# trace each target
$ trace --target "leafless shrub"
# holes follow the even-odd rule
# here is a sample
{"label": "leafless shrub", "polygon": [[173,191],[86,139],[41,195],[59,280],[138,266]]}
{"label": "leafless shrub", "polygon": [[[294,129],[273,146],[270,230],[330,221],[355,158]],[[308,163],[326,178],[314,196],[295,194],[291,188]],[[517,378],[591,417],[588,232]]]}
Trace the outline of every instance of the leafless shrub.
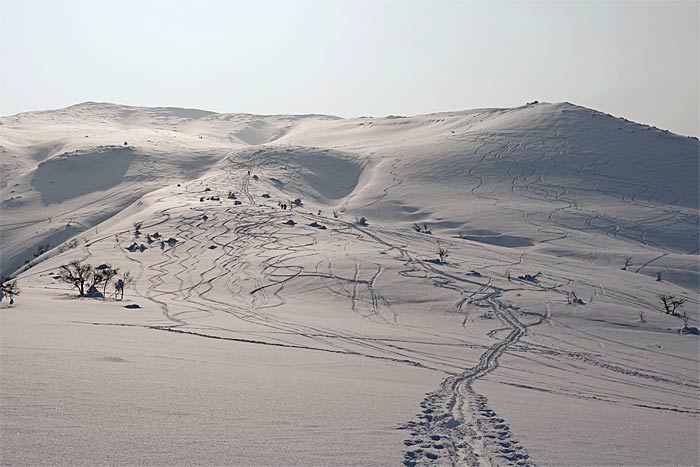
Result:
{"label": "leafless shrub", "polygon": [[687,310],[683,310],[683,311],[680,317],[683,323],[683,330],[688,329],[689,317]]}
{"label": "leafless shrub", "polygon": [[120,294],[120,300],[123,300],[124,294],[124,290],[127,286],[133,282],[133,278],[129,272],[127,271],[116,281],[114,286],[116,294]]}
{"label": "leafless shrub", "polygon": [[49,242],[45,244],[42,244],[38,246],[37,250],[33,255],[34,258],[36,258],[47,252],[50,248]]}
{"label": "leafless shrub", "polygon": [[432,234],[432,232],[428,229],[427,224],[424,223],[422,226],[417,223],[414,223],[413,228],[416,232],[421,233],[428,234]]}
{"label": "leafless shrub", "polygon": [[63,244],[58,247],[58,253],[62,253],[70,249],[72,249],[77,248],[78,244],[77,238]]}
{"label": "leafless shrub", "polygon": [[639,310],[638,311],[639,320],[641,323],[645,323],[646,321],[645,316],[646,318],[646,314],[645,310],[641,309]]}
{"label": "leafless shrub", "polygon": [[582,299],[578,298],[576,293],[574,292],[576,291],[571,291],[567,293],[567,302],[568,304],[579,305],[584,305],[585,303]]}
{"label": "leafless shrub", "polygon": [[445,259],[449,256],[448,251],[441,243],[437,243],[438,251],[439,260],[440,264],[444,264],[445,263]]}
{"label": "leafless shrub", "polygon": [[624,265],[621,269],[626,271],[629,266],[631,265],[632,257],[633,256],[626,256],[624,260]]}
{"label": "leafless shrub", "polygon": [[16,280],[11,281],[7,280],[2,283],[1,289],[2,295],[0,298],[1,301],[4,296],[7,296],[10,304],[14,304],[14,297],[21,295],[21,290]]}

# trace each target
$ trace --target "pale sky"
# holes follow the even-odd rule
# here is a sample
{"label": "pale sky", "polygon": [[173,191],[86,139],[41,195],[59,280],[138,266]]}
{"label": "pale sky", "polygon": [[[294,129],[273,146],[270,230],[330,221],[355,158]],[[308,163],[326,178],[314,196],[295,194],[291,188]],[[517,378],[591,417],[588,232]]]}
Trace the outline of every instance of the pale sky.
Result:
{"label": "pale sky", "polygon": [[530,2],[315,0],[262,1],[100,0],[0,0],[0,115],[66,106],[85,101],[100,101],[134,105],[191,107],[222,112],[277,113],[320,113],[346,116],[402,114],[406,115],[484,107],[513,107],[535,99],[548,102],[567,101],[687,135],[699,135],[699,2],[586,1]]}

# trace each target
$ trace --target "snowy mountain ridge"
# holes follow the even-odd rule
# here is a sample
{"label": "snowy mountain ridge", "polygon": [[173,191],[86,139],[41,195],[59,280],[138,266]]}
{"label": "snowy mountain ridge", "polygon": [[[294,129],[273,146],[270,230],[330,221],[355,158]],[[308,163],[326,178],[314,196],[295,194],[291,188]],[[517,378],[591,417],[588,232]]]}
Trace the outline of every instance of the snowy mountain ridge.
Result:
{"label": "snowy mountain ridge", "polygon": [[[322,157],[334,164],[352,160],[358,173],[352,176],[365,182],[341,201],[319,200],[330,207],[338,205],[355,214],[389,219],[403,225],[426,221],[435,229],[455,236],[462,230],[487,230],[493,202],[510,221],[507,230],[493,235],[523,237],[522,244],[549,242],[553,235],[542,231],[544,226],[567,231],[570,221],[578,234],[596,229],[614,237],[622,236],[640,246],[658,246],[673,253],[692,252],[697,248],[697,190],[698,141],[566,103],[529,105],[512,109],[486,109],[440,113],[411,117],[342,119],[326,116],[259,116],[247,114],[221,114],[190,109],[133,107],[111,104],[85,103],[54,111],[32,112],[1,118],[3,209],[6,219],[32,211],[32,235],[22,228],[12,229],[24,243],[18,246],[13,233],[3,233],[3,274],[7,274],[26,261],[41,243],[56,247],[68,234],[57,230],[57,224],[40,226],[60,202],[69,201],[69,216],[62,220],[72,233],[88,229],[151,190],[204,174],[216,162],[239,159],[248,165],[272,164],[281,147],[285,155],[294,150],[297,170],[317,170],[318,156],[304,167],[303,148],[324,149]],[[88,173],[104,162],[111,178],[61,195],[44,177],[55,170]],[[115,202],[103,202],[102,215],[75,206],[92,204],[92,196],[106,196]],[[396,171],[405,171],[408,180],[384,193],[385,177],[396,178]],[[437,179],[444,196],[432,197],[430,204],[420,201],[433,190]],[[306,193],[309,187],[287,181],[294,194]],[[564,193],[576,189],[582,197],[572,203]],[[665,232],[658,218],[664,219],[675,224],[671,232]],[[597,205],[592,215],[581,203],[590,201]],[[531,217],[516,226],[524,210]],[[509,198],[495,202],[488,193]],[[266,149],[251,153],[250,147],[261,145]],[[110,148],[127,143],[129,150]],[[626,207],[622,216],[617,207]],[[123,155],[110,159],[110,153]],[[470,203],[466,210],[460,202]]]}
{"label": "snowy mountain ridge", "polygon": [[[698,250],[700,148],[699,141],[567,103],[536,103],[510,109],[480,109],[413,116],[343,118],[321,115],[276,115],[226,114],[168,107],[142,108],[100,103],[84,103],[62,109],[0,117],[0,149],[2,156],[0,238],[3,275],[13,274],[24,290],[14,306],[2,308],[3,348],[3,463],[32,465],[54,459],[58,464],[291,465],[694,465],[698,463],[699,340],[693,333],[700,320]],[[107,287],[106,299],[80,298],[56,273],[71,260],[129,271],[134,278],[121,302]],[[660,295],[684,299],[678,314],[663,311]]]}

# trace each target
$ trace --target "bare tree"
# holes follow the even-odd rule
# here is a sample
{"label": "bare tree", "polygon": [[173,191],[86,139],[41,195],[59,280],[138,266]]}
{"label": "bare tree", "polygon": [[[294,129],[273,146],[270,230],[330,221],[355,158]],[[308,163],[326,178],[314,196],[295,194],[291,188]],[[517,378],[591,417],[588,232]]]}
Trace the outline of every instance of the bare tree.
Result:
{"label": "bare tree", "polygon": [[95,285],[95,269],[89,264],[84,264],[78,260],[74,260],[69,263],[60,267],[59,277],[61,281],[73,285],[78,291],[80,296],[85,296],[87,291],[89,291],[92,285]]}
{"label": "bare tree", "polygon": [[104,265],[107,266],[95,272],[101,276],[101,281],[103,285],[103,294],[106,298],[106,290],[108,286],[114,278],[118,273],[118,268],[112,268],[111,265]]}
{"label": "bare tree", "polygon": [[632,256],[627,255],[629,256],[626,256],[624,262],[625,260],[624,265],[621,269],[626,271],[628,266],[631,266]]}
{"label": "bare tree", "polygon": [[663,307],[666,314],[674,315],[676,314],[676,310],[680,308],[683,304],[687,302],[687,298],[678,297],[668,294],[658,295]]}
{"label": "bare tree", "polygon": [[639,320],[641,323],[645,323],[646,322],[645,315],[646,317],[646,313],[645,310],[641,309],[639,310],[638,311]]}

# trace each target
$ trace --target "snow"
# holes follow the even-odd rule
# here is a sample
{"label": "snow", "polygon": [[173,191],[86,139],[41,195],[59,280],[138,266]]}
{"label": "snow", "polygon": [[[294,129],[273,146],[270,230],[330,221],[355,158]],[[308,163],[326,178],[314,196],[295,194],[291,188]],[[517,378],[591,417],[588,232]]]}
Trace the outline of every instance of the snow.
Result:
{"label": "snow", "polygon": [[[440,377],[425,370],[408,371],[389,363],[316,352],[301,356],[281,348],[216,341],[131,327],[90,326],[83,323],[125,320],[145,324],[159,319],[157,310],[123,310],[115,302],[96,308],[87,300],[56,299],[55,294],[36,292],[23,299],[22,311],[30,306],[32,311],[3,314],[2,393],[2,465],[140,465],[218,465],[225,464],[248,465],[327,465],[331,463],[386,465],[401,457],[402,435],[390,422],[411,411],[421,398],[416,396],[438,382]],[[53,310],[64,301],[72,302],[59,314]],[[369,446],[387,445],[381,452],[365,449]],[[17,333],[20,329],[33,329],[29,336]]]}
{"label": "snow", "polygon": [[[660,312],[659,293],[685,297],[691,328],[700,322],[698,288],[698,141],[566,103],[529,105],[511,109],[484,109],[407,117],[342,119],[323,115],[267,116],[87,103],[67,108],[0,118],[2,162],[2,273],[16,276],[23,291],[13,306],[1,305],[2,465],[214,465],[699,465],[700,342],[696,335],[679,333],[681,319]],[[81,298],[55,277],[58,268],[72,259],[115,266],[137,278],[126,290],[125,300]],[[32,260],[33,252],[48,241],[51,250]],[[438,261],[438,243],[449,251],[445,262]],[[304,206],[280,209],[299,196]],[[426,226],[431,234],[415,232],[414,223]],[[582,301],[567,304],[571,291]]]}

